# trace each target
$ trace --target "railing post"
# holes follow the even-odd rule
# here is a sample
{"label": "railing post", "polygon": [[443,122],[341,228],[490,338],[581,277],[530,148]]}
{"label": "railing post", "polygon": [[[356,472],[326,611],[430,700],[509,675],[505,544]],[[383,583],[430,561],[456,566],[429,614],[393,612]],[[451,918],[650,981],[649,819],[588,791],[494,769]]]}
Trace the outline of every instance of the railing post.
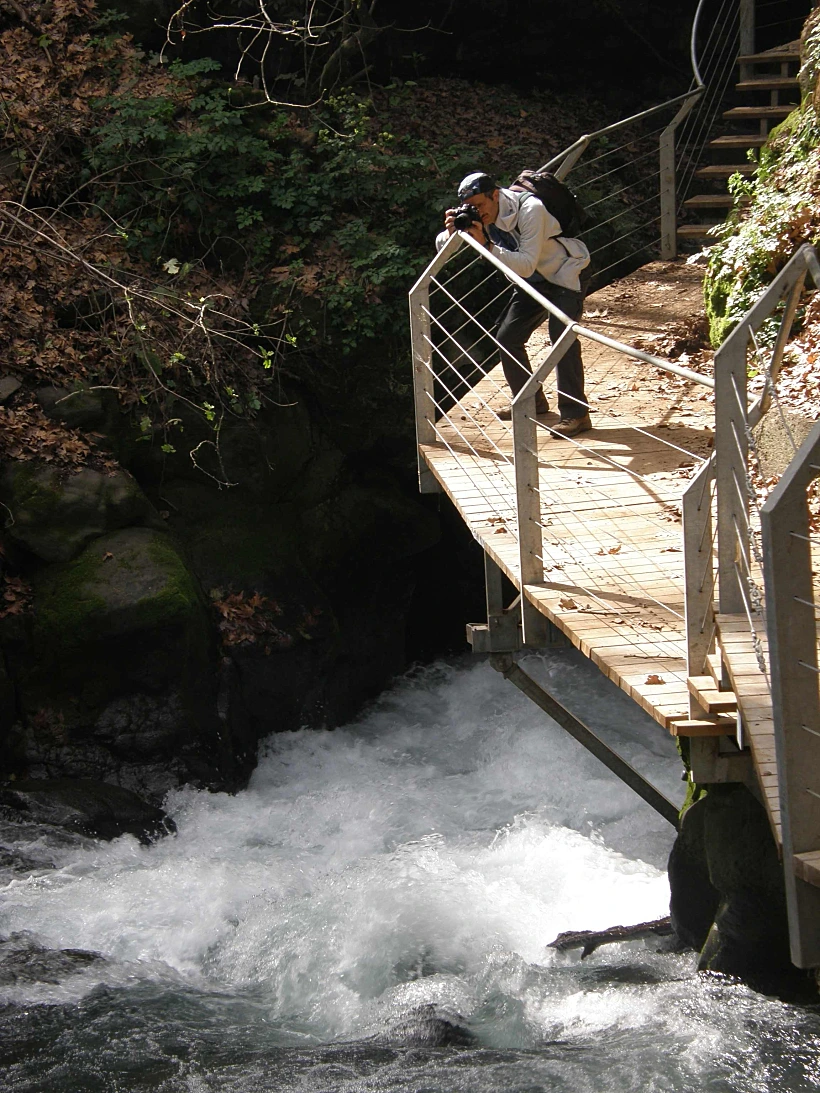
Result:
{"label": "railing post", "polygon": [[749,518],[747,412],[747,380],[746,353],[750,327],[744,323],[743,328],[736,329],[717,351],[715,358],[715,449],[717,487],[719,604],[721,614],[735,614],[744,611],[744,602],[736,566],[739,526],[745,533]]}
{"label": "railing post", "polygon": [[671,124],[661,134],[659,147],[661,243],[661,259],[667,261],[674,259],[677,254],[677,219],[676,196],[675,145],[675,130]]}
{"label": "railing post", "polygon": [[698,96],[693,96],[683,104],[669,124],[662,132],[659,143],[660,198],[661,260],[673,260],[677,254],[677,202],[675,137],[677,128],[698,101]]}
{"label": "railing post", "polygon": [[542,583],[544,578],[543,543],[537,445],[537,426],[535,420],[535,396],[541,385],[568,349],[578,339],[574,325],[568,325],[512,402],[512,416],[519,546],[522,629],[523,643],[531,647],[537,647],[547,642],[547,619],[527,600],[524,589],[527,584]]}
{"label": "railing post", "polygon": [[430,311],[430,284],[437,271],[444,266],[462,245],[459,235],[454,234],[431,262],[409,293],[412,363],[419,487],[421,493],[441,493],[441,487],[427,466],[419,445],[434,443],[436,439],[435,420],[435,373],[433,365],[433,350]]}
{"label": "railing post", "polygon": [[523,644],[535,648],[546,642],[546,620],[526,598],[524,590],[527,584],[541,583],[544,577],[543,550],[540,514],[541,510],[537,450],[537,427],[535,423],[535,386],[513,402],[512,417],[520,575],[522,638]]}
{"label": "railing post", "polygon": [[[756,38],[755,7],[756,0],[739,0],[739,47],[740,55],[752,55],[755,51]],[[740,78],[744,80],[750,78],[754,72],[751,65],[740,64]]]}
{"label": "railing post", "polygon": [[[711,487],[715,477],[715,459],[713,455],[691,482],[682,499],[685,584],[685,611],[687,646],[687,671],[690,676],[703,675],[707,657],[710,651],[714,632],[713,610],[714,588],[712,504],[713,496]],[[693,716],[698,710],[692,709]]]}
{"label": "railing post", "polygon": [[799,967],[820,967],[820,888],[810,884],[802,876],[807,861],[798,854],[820,860],[820,692],[818,688],[817,628],[813,588],[809,517],[806,492],[817,472],[820,455],[820,424],[817,424],[761,510],[772,700],[780,802],[784,874],[788,908],[792,961]]}
{"label": "railing post", "polygon": [[434,419],[435,415],[434,388],[435,379],[432,364],[431,325],[429,315],[429,280],[423,280],[413,290],[410,296],[411,339],[413,363],[413,380],[419,484],[420,493],[431,493],[440,492],[441,488],[426,464],[419,445],[433,443],[435,439]]}

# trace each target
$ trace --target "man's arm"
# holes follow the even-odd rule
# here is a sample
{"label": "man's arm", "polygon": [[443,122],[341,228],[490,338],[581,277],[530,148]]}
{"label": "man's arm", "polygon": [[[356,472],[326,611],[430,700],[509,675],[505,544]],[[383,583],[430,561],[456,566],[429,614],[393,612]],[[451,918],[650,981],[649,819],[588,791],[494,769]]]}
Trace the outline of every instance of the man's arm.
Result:
{"label": "man's arm", "polygon": [[524,278],[530,277],[536,270],[543,255],[545,244],[549,239],[560,234],[560,223],[546,208],[541,201],[536,199],[522,201],[517,224],[520,235],[519,250],[514,252],[497,245],[492,247],[492,253],[514,272]]}

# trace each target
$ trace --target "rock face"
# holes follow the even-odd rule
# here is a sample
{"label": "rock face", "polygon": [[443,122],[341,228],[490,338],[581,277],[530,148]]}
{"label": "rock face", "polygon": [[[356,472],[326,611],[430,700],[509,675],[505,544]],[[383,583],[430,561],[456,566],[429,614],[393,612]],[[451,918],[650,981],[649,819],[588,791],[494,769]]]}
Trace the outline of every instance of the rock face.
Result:
{"label": "rock face", "polygon": [[[316,424],[322,413],[297,396],[259,413],[254,421],[233,419],[224,423],[216,456],[210,426],[182,407],[178,451],[144,436],[131,418],[91,392],[38,391],[41,408],[54,422],[102,431],[115,458],[77,469],[34,461],[0,465],[0,499],[12,515],[4,534],[6,561],[31,589],[30,611],[0,615],[0,777],[103,779],[156,800],[182,781],[228,789],[241,785],[255,765],[259,740],[271,732],[339,724],[406,666],[405,637],[417,557],[434,546],[439,534],[438,516],[415,497],[415,482],[404,483],[384,460],[348,448],[357,431],[347,430],[344,443]],[[370,432],[360,443],[378,444]]]}
{"label": "rock face", "polygon": [[135,794],[119,787],[92,780],[55,779],[46,781],[28,780],[0,785],[0,815],[13,823],[40,824],[62,827],[79,834],[97,838],[112,839],[124,834],[132,834],[145,844],[176,830],[173,821],[160,809],[144,801]]}
{"label": "rock face", "polygon": [[123,471],[101,471],[86,467],[74,471],[33,463],[17,463],[6,466],[0,476],[0,497],[14,517],[6,533],[12,542],[29,550],[44,562],[64,562],[75,558],[87,543],[109,531],[145,522],[153,513],[152,507],[134,479]]}
{"label": "rock face", "polygon": [[669,871],[673,923],[680,939],[701,951],[699,969],[739,977],[757,989],[796,998],[817,997],[807,978],[790,963],[785,895],[782,868],[764,808],[743,784],[710,785],[708,792],[687,810],[670,860]]}
{"label": "rock face", "polygon": [[34,577],[34,610],[18,627],[18,638],[7,642],[7,655],[23,717],[8,743],[23,770],[34,777],[101,777],[156,797],[189,777],[206,781],[218,775],[220,742],[212,698],[215,693],[215,651],[208,610],[201,592],[168,534],[134,526],[95,538],[71,561],[43,568]]}

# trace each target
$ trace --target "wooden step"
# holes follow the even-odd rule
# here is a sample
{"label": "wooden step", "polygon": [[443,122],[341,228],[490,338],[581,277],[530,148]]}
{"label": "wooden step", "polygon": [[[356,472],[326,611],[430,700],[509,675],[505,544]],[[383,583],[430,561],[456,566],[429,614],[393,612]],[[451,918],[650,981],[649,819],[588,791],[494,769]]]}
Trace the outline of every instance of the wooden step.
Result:
{"label": "wooden step", "polygon": [[700,168],[695,172],[695,177],[706,179],[727,179],[732,175],[736,173],[748,176],[753,175],[757,170],[757,164],[747,162],[742,164],[711,165]]}
{"label": "wooden step", "polygon": [[719,225],[722,221],[718,221],[713,223],[695,224],[683,224],[678,226],[675,233],[681,238],[708,238],[708,234],[711,228]]}
{"label": "wooden step", "polygon": [[722,659],[719,653],[708,654],[706,661],[706,666],[708,673],[714,682],[715,686],[719,689],[721,684],[723,671],[722,664]]}
{"label": "wooden step", "polygon": [[723,714],[712,718],[690,719],[672,722],[669,727],[670,734],[675,737],[701,737],[734,736],[736,729],[736,719],[734,715]]}
{"label": "wooden step", "polygon": [[816,886],[820,886],[820,851],[813,851],[793,855],[793,861],[794,871],[796,876],[806,882]]}
{"label": "wooden step", "polygon": [[733,691],[719,691],[710,675],[687,677],[687,686],[690,693],[704,710],[710,715],[735,711],[737,707],[736,697]]}
{"label": "wooden step", "polygon": [[739,56],[738,64],[776,63],[788,60],[800,61],[800,40],[763,52]]}
{"label": "wooden step", "polygon": [[739,92],[785,90],[792,90],[799,89],[799,82],[796,77],[772,76],[766,76],[740,81],[735,85],[735,89]]}
{"label": "wooden step", "polygon": [[684,207],[691,209],[718,208],[731,208],[734,204],[734,198],[729,194],[699,194],[689,198],[684,201]]}
{"label": "wooden step", "polygon": [[768,138],[759,134],[752,134],[727,135],[716,138],[708,143],[708,147],[720,150],[725,149],[746,149],[754,147],[760,147],[766,142]]}
{"label": "wooden step", "polygon": [[781,120],[786,118],[796,107],[788,105],[780,105],[776,106],[745,106],[735,107],[722,113],[722,117],[729,120],[748,120],[752,119],[769,120]]}

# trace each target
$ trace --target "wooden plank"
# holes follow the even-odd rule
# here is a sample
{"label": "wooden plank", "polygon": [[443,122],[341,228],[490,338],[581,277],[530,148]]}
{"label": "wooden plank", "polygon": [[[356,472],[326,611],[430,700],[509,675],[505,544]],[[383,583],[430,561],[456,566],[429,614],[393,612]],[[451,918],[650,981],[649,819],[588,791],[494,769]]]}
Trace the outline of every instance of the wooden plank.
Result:
{"label": "wooden plank", "polygon": [[820,886],[820,851],[813,851],[793,855],[794,870],[795,875],[804,881],[815,886]]}
{"label": "wooden plank", "polygon": [[670,735],[677,737],[718,737],[731,734],[732,728],[721,722],[696,719],[690,719],[679,721],[673,721],[669,727]]}
{"label": "wooden plank", "polygon": [[737,708],[737,700],[733,691],[720,691],[715,688],[711,676],[690,676],[687,680],[688,689],[706,713],[713,714],[732,711]]}

